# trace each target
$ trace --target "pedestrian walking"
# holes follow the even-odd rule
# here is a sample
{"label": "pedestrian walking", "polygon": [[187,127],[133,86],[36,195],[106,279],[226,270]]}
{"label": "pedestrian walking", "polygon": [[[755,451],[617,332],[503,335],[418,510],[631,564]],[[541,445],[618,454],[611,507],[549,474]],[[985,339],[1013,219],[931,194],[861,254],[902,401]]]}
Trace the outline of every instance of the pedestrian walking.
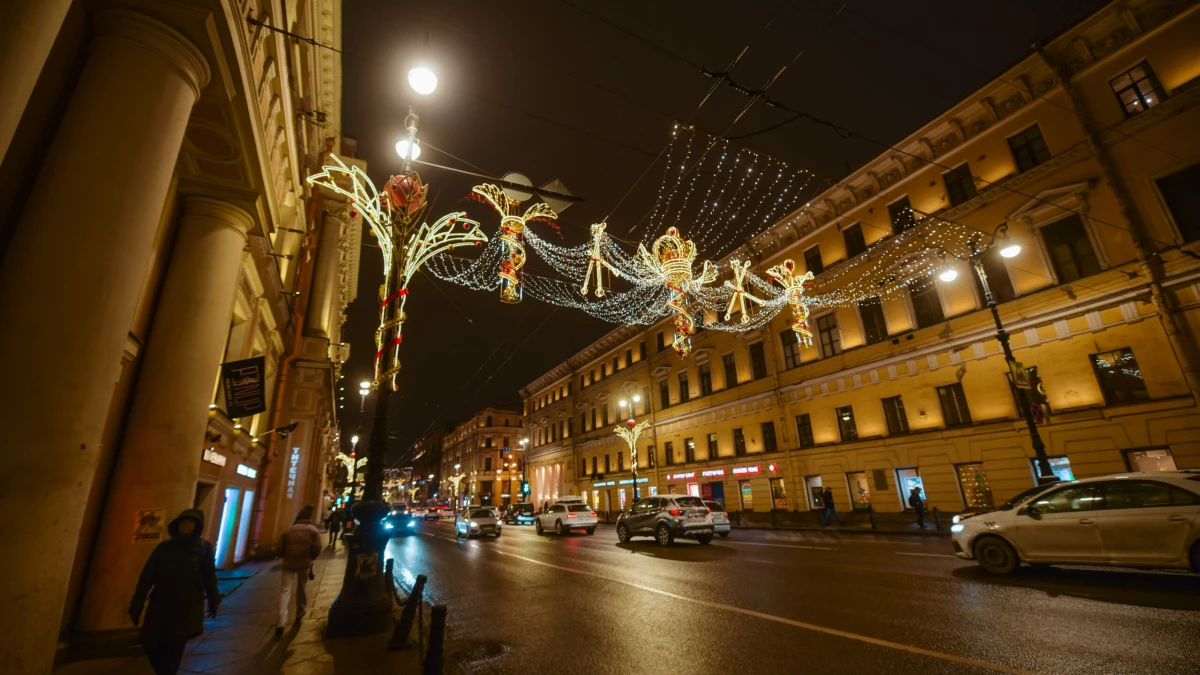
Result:
{"label": "pedestrian walking", "polygon": [[545,513],[549,510],[549,505],[548,501],[544,501],[543,503],[541,512]]}
{"label": "pedestrian walking", "polygon": [[159,544],[150,555],[141,572],[129,609],[130,618],[136,627],[149,594],[149,604],[138,638],[156,675],[173,675],[178,672],[187,641],[203,633],[205,597],[208,603],[208,617],[215,617],[220,600],[215,573],[214,545],[201,537],[204,521],[203,511],[188,508],[168,525],[169,539]]}
{"label": "pedestrian walking", "polygon": [[822,526],[828,525],[831,516],[837,519],[842,524],[846,524],[838,512],[835,505],[833,492],[831,487],[826,487],[821,496],[824,507],[822,515]]}
{"label": "pedestrian walking", "polygon": [[918,525],[922,530],[924,527],[925,503],[921,497],[920,488],[912,487],[908,501],[909,506],[915,510]]}
{"label": "pedestrian walking", "polygon": [[307,603],[306,584],[310,577],[313,562],[321,553],[321,533],[311,521],[314,507],[306,504],[300,511],[294,524],[281,535],[280,546],[283,557],[281,565],[281,582],[279,598],[279,609],[276,636],[282,635],[287,619],[291,598],[294,592],[296,599],[296,624],[301,621],[305,613]]}
{"label": "pedestrian walking", "polygon": [[327,519],[328,537],[328,546],[332,548],[335,546],[341,527],[341,514],[337,509],[331,511],[329,518]]}

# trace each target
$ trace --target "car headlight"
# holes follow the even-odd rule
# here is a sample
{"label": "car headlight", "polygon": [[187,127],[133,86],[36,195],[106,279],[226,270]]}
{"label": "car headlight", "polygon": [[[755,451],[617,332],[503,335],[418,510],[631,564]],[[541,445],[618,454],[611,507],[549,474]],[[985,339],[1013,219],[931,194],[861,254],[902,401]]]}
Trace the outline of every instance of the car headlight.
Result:
{"label": "car headlight", "polygon": [[951,532],[956,534],[962,532],[966,526],[960,523],[956,523],[951,525],[950,530]]}
{"label": "car headlight", "polygon": [[469,527],[473,529],[478,529],[479,525],[475,522],[469,522]]}
{"label": "car headlight", "polygon": [[407,527],[411,528],[415,527],[415,521],[411,521],[411,520],[407,523]]}
{"label": "car headlight", "polygon": [[388,529],[393,529],[394,527],[394,525],[392,523],[388,522],[386,523],[385,524],[385,528]]}
{"label": "car headlight", "polygon": [[954,515],[952,518],[952,523],[956,524],[961,522],[961,516],[959,515]]}

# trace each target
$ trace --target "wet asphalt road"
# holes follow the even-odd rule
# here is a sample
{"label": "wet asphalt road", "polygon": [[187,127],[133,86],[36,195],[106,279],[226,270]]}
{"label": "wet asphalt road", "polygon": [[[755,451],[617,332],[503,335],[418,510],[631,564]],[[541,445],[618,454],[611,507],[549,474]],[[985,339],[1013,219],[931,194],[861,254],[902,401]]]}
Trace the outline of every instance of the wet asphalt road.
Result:
{"label": "wet asphalt road", "polygon": [[451,521],[422,524],[419,535],[393,539],[387,551],[404,586],[419,573],[428,576],[425,599],[448,606],[448,638],[459,652],[470,646],[500,643],[510,648],[501,657],[467,661],[448,652],[447,672],[616,673],[678,672],[683,673],[1200,673],[1200,577],[1185,574],[1070,567],[1024,568],[1014,578],[991,578],[971,563],[952,556],[949,539],[916,536],[738,531],[707,546],[684,540],[664,549],[648,538],[620,545],[611,526],[603,526],[593,535],[537,536],[531,526],[505,526],[501,538],[455,540]]}

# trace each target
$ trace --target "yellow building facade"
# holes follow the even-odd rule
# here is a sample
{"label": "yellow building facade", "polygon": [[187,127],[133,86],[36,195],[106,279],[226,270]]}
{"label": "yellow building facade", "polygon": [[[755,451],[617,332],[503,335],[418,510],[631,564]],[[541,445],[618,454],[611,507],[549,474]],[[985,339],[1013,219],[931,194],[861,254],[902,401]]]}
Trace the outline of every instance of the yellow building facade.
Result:
{"label": "yellow building facade", "polygon": [[931,506],[951,513],[998,504],[1035,484],[1034,453],[1023,415],[1030,404],[1055,474],[1066,479],[1126,471],[1200,467],[1197,334],[1200,329],[1200,47],[1200,7],[1152,1],[1113,3],[1034,50],[1016,65],[729,256],[751,262],[757,275],[788,258],[814,275],[818,294],[894,236],[918,236],[948,222],[974,230],[984,242],[1002,225],[1021,254],[1004,259],[996,246],[982,261],[1016,360],[1035,376],[1033,397],[1015,389],[973,266],[949,258],[939,272],[955,269],[958,278],[913,286],[899,297],[811,313],[812,347],[798,345],[785,313],[758,330],[738,334],[703,329],[694,336],[692,356],[680,360],[671,349],[671,325],[618,328],[521,390],[531,442],[529,470],[537,503],[566,494],[582,495],[600,511],[617,512],[633,498],[630,450],[612,431],[630,417],[653,422],[638,440],[640,493],[688,492],[723,501],[732,512],[818,509],[818,491],[831,487],[839,510],[870,507],[879,512],[902,512],[914,486]]}
{"label": "yellow building facade", "polygon": [[[522,501],[520,493],[523,459],[524,419],[519,411],[504,407],[489,407],[480,410],[448,432],[442,440],[440,472],[435,477],[438,481],[439,502],[493,506],[506,505]],[[456,490],[452,477],[461,476]]]}

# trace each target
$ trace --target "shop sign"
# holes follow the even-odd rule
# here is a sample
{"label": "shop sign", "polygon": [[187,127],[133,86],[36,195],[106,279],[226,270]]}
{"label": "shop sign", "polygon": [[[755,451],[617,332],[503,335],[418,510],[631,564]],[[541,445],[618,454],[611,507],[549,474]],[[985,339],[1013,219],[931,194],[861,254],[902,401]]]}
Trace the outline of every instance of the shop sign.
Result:
{"label": "shop sign", "polygon": [[226,407],[226,413],[231,420],[251,416],[266,410],[265,393],[265,357],[259,356],[248,359],[225,363],[220,367]]}
{"label": "shop sign", "polygon": [[[624,485],[632,484],[634,481],[631,479],[625,479],[618,481],[619,484]],[[649,482],[649,478],[639,478],[636,482],[640,484]]]}
{"label": "shop sign", "polygon": [[614,486],[616,484],[615,481],[607,481],[603,482],[597,482],[593,483],[593,488],[602,487]]}
{"label": "shop sign", "polygon": [[701,472],[701,476],[710,478],[713,477],[725,477],[725,469],[711,469],[709,470],[705,470]]}
{"label": "shop sign", "polygon": [[733,475],[760,474],[760,466],[751,466],[749,467],[737,467],[732,470]]}
{"label": "shop sign", "polygon": [[293,499],[294,497],[296,484],[297,480],[300,451],[300,447],[294,447],[290,459],[288,470],[288,477],[286,489],[287,499]]}
{"label": "shop sign", "polygon": [[243,464],[239,464],[237,467],[236,472],[240,475],[253,479],[257,477],[257,470]]}
{"label": "shop sign", "polygon": [[669,477],[670,480],[682,480],[695,478],[695,473],[694,471],[688,472],[672,474]]}
{"label": "shop sign", "polygon": [[221,467],[225,466],[227,459],[225,456],[215,451],[216,450],[212,447],[204,449],[202,457],[203,461],[208,462]]}

